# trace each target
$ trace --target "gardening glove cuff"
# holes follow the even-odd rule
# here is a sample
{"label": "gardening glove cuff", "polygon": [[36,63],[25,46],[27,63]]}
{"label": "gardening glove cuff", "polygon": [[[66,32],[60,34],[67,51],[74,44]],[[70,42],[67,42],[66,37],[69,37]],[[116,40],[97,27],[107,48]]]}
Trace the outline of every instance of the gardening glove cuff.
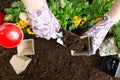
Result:
{"label": "gardening glove cuff", "polygon": [[57,34],[59,34],[60,25],[58,21],[55,16],[54,16],[49,8],[48,8],[46,0],[42,0],[45,1],[44,4],[44,5],[41,9],[37,10],[32,10],[34,11],[27,10],[28,15],[31,20],[32,27],[34,34],[35,32],[36,37],[44,38],[48,40],[52,38],[52,39],[56,39],[57,38]]}
{"label": "gardening glove cuff", "polygon": [[106,15],[103,19],[103,20],[98,23],[91,28],[86,32],[82,35],[86,36],[90,36],[91,38],[91,46],[92,50],[91,54],[95,54],[97,49],[98,49],[100,45],[104,39],[107,34],[109,30],[116,22],[112,21],[108,15]]}

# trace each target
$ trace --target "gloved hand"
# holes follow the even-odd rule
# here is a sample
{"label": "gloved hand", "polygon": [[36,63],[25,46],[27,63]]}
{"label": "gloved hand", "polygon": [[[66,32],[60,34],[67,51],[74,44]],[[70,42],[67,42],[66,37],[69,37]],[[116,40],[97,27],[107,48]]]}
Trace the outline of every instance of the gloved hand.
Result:
{"label": "gloved hand", "polygon": [[91,43],[92,45],[91,44],[92,50],[91,54],[95,54],[96,50],[97,50],[104,39],[107,34],[109,30],[116,22],[112,21],[108,15],[106,16],[105,16],[103,20],[95,25],[82,35],[86,36],[90,36],[91,38]]}
{"label": "gloved hand", "polygon": [[58,21],[55,16],[54,16],[49,8],[48,8],[46,0],[42,0],[44,1],[44,4],[41,9],[30,11],[31,10],[27,10],[28,15],[31,20],[32,27],[34,34],[35,32],[36,37],[44,38],[48,40],[52,38],[52,39],[56,39],[57,37],[57,33],[59,32],[60,26],[59,22]]}

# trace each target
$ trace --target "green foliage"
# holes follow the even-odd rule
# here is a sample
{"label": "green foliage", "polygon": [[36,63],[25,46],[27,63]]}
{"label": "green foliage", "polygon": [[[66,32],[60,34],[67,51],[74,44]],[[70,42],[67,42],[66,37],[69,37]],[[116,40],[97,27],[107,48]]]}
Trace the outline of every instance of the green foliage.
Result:
{"label": "green foliage", "polygon": [[[75,30],[73,29],[79,28],[83,29],[84,28],[93,26],[93,25],[97,23],[94,23],[94,20],[98,18],[103,18],[107,12],[108,12],[112,5],[114,0],[93,0],[91,4],[87,1],[89,0],[52,0],[48,3],[50,8],[59,21],[63,29],[68,29],[70,31]],[[116,39],[116,43],[119,49],[120,47],[120,21],[112,27],[109,32],[109,34],[110,34],[114,35]],[[75,24],[75,20],[71,19],[75,16],[78,16],[80,18],[86,17],[87,19],[85,23],[81,26],[75,27],[74,22]]]}
{"label": "green foliage", "polygon": [[120,20],[118,23],[113,26],[109,32],[109,34],[110,34],[114,35],[116,39],[116,43],[119,49],[120,49]]}
{"label": "green foliage", "polygon": [[[94,19],[98,18],[102,18],[105,14],[110,8],[112,5],[112,1],[114,0],[93,0],[91,4],[87,1],[89,0],[50,0],[50,2],[48,4],[50,8],[56,17],[59,21],[63,29],[67,29],[71,31],[77,28],[84,28],[92,26],[96,23],[93,22]],[[74,16],[78,16],[78,20],[79,19],[86,17],[87,19],[83,25],[82,26],[78,25],[77,27],[74,25],[76,21],[76,20],[73,19]]]}
{"label": "green foliage", "polygon": [[20,1],[16,1],[12,3],[10,8],[5,8],[4,11],[6,14],[5,18],[4,19],[5,21],[16,22],[19,20],[19,13],[21,12],[25,12],[25,8],[22,2]]}

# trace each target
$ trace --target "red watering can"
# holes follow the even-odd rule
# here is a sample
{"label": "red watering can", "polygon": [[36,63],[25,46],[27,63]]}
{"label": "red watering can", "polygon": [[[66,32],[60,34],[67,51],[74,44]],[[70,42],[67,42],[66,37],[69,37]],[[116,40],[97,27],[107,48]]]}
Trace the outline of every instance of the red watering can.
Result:
{"label": "red watering can", "polygon": [[6,48],[13,48],[17,46],[23,39],[23,33],[21,29],[16,25],[12,23],[4,23],[4,24],[0,26],[0,45]]}

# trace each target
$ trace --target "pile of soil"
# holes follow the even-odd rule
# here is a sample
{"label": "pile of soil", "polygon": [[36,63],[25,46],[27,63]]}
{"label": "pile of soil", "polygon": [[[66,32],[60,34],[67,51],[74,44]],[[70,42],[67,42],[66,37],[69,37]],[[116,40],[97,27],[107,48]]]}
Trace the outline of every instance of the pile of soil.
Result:
{"label": "pile of soil", "polygon": [[[2,47],[0,47],[0,80],[120,80],[120,78],[114,78],[107,74],[101,71],[101,65],[102,59],[99,55],[98,52],[96,55],[90,56],[84,56],[74,57],[70,55],[70,50],[67,48],[55,42],[57,41],[53,40],[47,40],[39,38],[37,38],[34,36],[25,36],[25,39],[30,38],[34,39],[35,41],[35,54],[34,56],[30,56],[32,59],[31,63],[30,63],[25,71],[18,75],[16,75],[16,74],[12,67],[9,63],[9,61],[14,54],[17,54],[17,49],[15,48],[11,49],[7,49]],[[8,7],[12,2],[12,1],[16,1],[14,0],[0,0],[0,8]]]}

